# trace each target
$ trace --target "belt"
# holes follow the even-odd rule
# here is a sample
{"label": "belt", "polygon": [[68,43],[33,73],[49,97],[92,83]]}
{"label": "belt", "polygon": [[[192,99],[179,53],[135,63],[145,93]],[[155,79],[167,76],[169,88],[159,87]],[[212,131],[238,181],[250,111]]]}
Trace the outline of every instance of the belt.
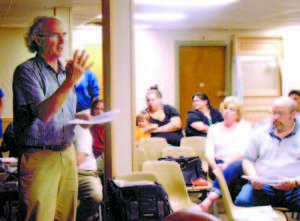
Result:
{"label": "belt", "polygon": [[36,146],[26,146],[23,148],[26,153],[26,150],[35,149],[39,149],[43,151],[47,150],[56,151],[63,151],[65,150],[70,146],[72,145],[69,143],[65,143],[61,145],[52,145]]}

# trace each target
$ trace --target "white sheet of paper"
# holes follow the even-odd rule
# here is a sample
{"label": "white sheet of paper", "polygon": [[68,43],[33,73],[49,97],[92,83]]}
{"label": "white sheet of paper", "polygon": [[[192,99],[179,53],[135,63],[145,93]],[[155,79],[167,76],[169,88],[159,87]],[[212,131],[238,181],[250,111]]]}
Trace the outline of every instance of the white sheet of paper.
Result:
{"label": "white sheet of paper", "polygon": [[255,177],[243,175],[242,178],[244,178],[248,180],[260,183],[266,185],[274,185],[282,183],[286,181],[286,179],[285,178],[273,177]]}
{"label": "white sheet of paper", "polygon": [[103,114],[95,116],[91,116],[91,118],[90,120],[76,119],[69,121],[68,124],[82,124],[86,125],[95,124],[101,124],[110,122],[114,119],[116,115],[119,111],[120,110],[111,110],[113,111],[104,112]]}

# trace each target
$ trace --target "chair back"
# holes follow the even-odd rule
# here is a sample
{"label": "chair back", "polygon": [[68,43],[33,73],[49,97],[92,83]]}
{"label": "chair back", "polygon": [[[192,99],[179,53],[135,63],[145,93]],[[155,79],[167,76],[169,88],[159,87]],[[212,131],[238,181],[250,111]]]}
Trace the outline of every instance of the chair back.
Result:
{"label": "chair back", "polygon": [[196,205],[190,199],[186,187],[184,179],[182,172],[178,163],[171,161],[148,161],[143,164],[142,171],[147,172],[153,173],[157,176],[158,181],[163,187],[167,193],[169,197],[169,202],[174,212],[180,209],[184,209],[190,208]]}
{"label": "chair back", "polygon": [[141,148],[143,148],[145,151],[146,156],[147,160],[156,160],[161,157],[162,151],[163,148],[168,146],[166,139],[157,137],[152,137],[148,138],[142,138],[139,143],[138,147]]}
{"label": "chair back", "polygon": [[219,168],[215,168],[213,172],[214,172],[218,180],[222,194],[223,202],[224,206],[227,216],[227,217],[229,221],[235,221],[234,217],[232,213],[232,211],[234,211],[236,206],[233,204],[231,196],[226,182],[221,169]]}
{"label": "chair back", "polygon": [[191,157],[196,156],[194,149],[191,147],[185,146],[181,146],[179,147],[166,147],[162,149],[162,157],[166,157],[171,156],[169,157],[179,158],[180,156],[187,157]]}
{"label": "chair back", "polygon": [[158,182],[158,180],[154,173],[140,172],[135,172],[127,174],[126,174],[114,177],[118,180],[123,180],[131,182],[142,181]]}
{"label": "chair back", "polygon": [[204,137],[197,136],[194,136],[190,137],[182,137],[180,145],[183,146],[189,146],[193,148],[195,152],[196,156],[197,154],[201,160],[203,169],[206,172],[208,172],[208,163],[206,159],[205,152],[205,146],[206,138]]}

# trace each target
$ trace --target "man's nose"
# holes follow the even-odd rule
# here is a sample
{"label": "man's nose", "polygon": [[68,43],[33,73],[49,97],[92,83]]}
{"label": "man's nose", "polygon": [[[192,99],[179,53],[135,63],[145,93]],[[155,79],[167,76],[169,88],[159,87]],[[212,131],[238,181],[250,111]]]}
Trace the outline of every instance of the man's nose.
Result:
{"label": "man's nose", "polygon": [[62,34],[59,34],[58,37],[60,42],[63,43],[65,42],[65,38],[66,36]]}

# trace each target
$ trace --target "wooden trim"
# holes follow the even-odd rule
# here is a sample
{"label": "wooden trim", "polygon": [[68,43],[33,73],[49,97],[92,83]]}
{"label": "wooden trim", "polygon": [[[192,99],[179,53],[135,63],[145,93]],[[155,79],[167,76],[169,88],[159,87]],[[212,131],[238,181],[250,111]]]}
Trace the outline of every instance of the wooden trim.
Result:
{"label": "wooden trim", "polygon": [[[102,31],[102,48],[103,58],[102,56],[103,62],[103,79],[104,105],[105,111],[111,110],[111,52],[111,42],[110,11],[111,9],[110,0],[102,0],[102,13],[103,17],[102,22],[103,20]],[[107,180],[112,177],[112,157],[111,153],[112,145],[111,128],[111,124],[105,124],[105,144],[104,167],[104,192],[103,190],[104,196],[104,202],[107,198],[107,192],[106,188]]]}
{"label": "wooden trim", "polygon": [[4,132],[7,126],[12,122],[13,122],[13,118],[11,117],[3,117],[2,120],[2,131]]}

